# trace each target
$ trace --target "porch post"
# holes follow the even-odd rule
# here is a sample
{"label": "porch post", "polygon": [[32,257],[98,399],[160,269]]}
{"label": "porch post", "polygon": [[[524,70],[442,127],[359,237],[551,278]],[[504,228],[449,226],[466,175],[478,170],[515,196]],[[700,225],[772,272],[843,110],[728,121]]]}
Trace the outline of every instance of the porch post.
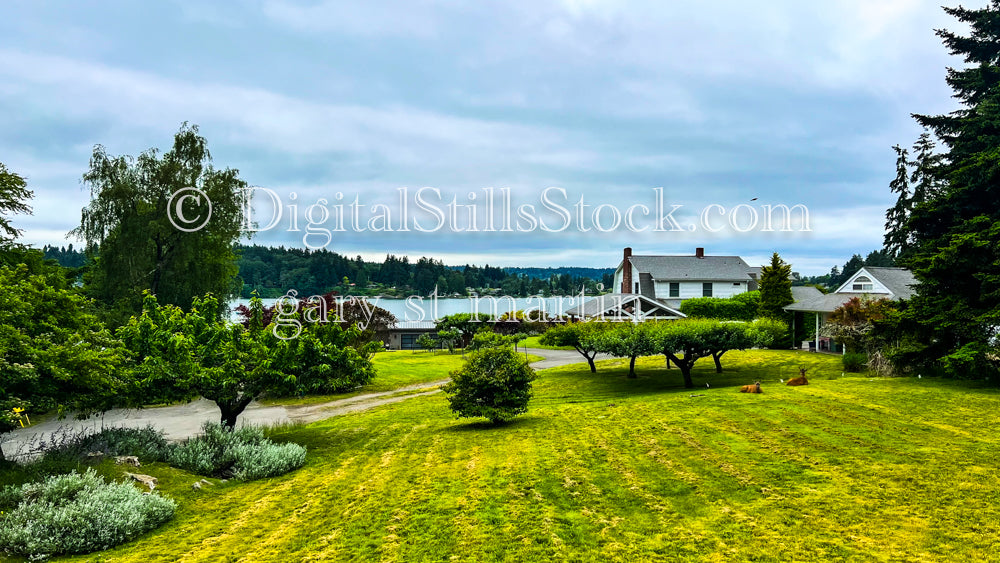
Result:
{"label": "porch post", "polygon": [[819,353],[819,338],[820,318],[821,312],[816,312],[815,335],[814,334],[815,342],[815,350]]}
{"label": "porch post", "polygon": [[791,343],[793,349],[796,348],[795,343],[796,338],[795,327],[795,322],[796,312],[793,311],[792,314],[791,337],[792,342]]}

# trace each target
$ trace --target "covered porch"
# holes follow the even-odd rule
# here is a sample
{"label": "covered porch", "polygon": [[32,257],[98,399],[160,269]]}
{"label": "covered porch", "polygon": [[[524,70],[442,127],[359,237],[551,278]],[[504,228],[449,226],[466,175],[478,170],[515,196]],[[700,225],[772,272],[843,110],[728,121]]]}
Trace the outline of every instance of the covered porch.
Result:
{"label": "covered porch", "polygon": [[783,309],[792,313],[792,334],[795,335],[796,322],[802,322],[805,313],[814,314],[815,331],[813,339],[806,341],[792,343],[794,348],[805,349],[814,352],[837,354],[844,354],[845,350],[842,344],[829,337],[820,336],[821,327],[826,324],[832,312],[854,296],[850,294],[824,294],[814,287],[793,287],[793,297],[796,301]]}

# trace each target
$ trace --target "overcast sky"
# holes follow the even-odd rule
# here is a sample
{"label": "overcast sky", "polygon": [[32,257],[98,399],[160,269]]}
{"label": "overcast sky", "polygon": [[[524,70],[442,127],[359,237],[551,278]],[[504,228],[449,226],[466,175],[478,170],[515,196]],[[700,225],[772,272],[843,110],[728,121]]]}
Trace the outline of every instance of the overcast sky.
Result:
{"label": "overcast sky", "polygon": [[[379,260],[387,253],[432,256],[450,264],[616,266],[625,245],[638,254],[691,254],[700,245],[710,254],[736,254],[757,265],[776,250],[802,274],[821,274],[850,257],[880,247],[894,169],[893,143],[912,144],[920,131],[908,114],[946,112],[955,107],[943,78],[950,59],[932,29],[957,28],[935,1],[891,0],[729,2],[560,0],[347,2],[107,2],[7,1],[0,27],[0,162],[26,177],[35,193],[33,216],[16,219],[29,243],[65,245],[90,195],[79,182],[95,144],[104,144],[111,154],[137,154],[152,146],[167,150],[182,121],[199,124],[218,167],[235,167],[250,184],[271,189],[287,204],[360,200],[366,207],[385,202],[399,223],[398,190],[435,187],[445,201],[483,202],[486,187],[511,188],[513,206],[532,203],[550,229],[562,220],[538,204],[546,187],[564,188],[571,206],[582,197],[588,205],[586,228],[595,205],[655,207],[654,188],[662,187],[666,205],[684,206],[674,215],[685,229],[707,205],[805,205],[810,211],[812,232],[652,231],[579,232],[577,222],[563,231],[451,232],[337,232],[328,249]],[[287,213],[280,226],[253,237],[257,243],[303,246],[303,232],[288,232]],[[725,219],[712,208],[713,227]],[[434,226],[433,214],[424,213],[423,224]]]}

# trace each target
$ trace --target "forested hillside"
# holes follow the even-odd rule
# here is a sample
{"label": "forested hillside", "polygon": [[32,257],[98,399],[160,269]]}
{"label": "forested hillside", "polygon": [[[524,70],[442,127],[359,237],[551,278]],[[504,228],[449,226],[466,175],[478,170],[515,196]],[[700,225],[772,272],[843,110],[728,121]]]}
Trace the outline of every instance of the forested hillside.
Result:
{"label": "forested hillside", "polygon": [[[437,289],[440,295],[497,292],[513,296],[578,294],[583,286],[591,293],[598,292],[598,283],[610,289],[613,269],[569,267],[549,268],[504,268],[487,265],[445,265],[442,261],[424,257],[412,262],[405,256],[387,255],[382,262],[368,262],[358,256],[351,258],[325,249],[313,250],[294,248],[239,245],[237,249],[239,272],[242,283],[241,297],[248,297],[256,289],[262,297],[276,297],[293,288],[301,295],[323,294],[332,291],[356,295],[374,294],[399,296],[414,294],[426,295]],[[70,246],[66,247],[45,246],[45,256],[67,267],[82,267],[86,261],[85,253]]]}

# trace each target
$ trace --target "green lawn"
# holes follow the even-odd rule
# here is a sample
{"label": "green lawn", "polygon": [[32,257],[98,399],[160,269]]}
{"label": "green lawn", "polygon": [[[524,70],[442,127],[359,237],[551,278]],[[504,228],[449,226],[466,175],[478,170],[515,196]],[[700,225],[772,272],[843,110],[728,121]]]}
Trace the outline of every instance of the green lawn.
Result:
{"label": "green lawn", "polygon": [[[751,351],[726,354],[727,373],[716,376],[710,359],[696,368],[694,390],[683,389],[678,369],[664,370],[662,356],[640,360],[638,380],[627,380],[624,361],[602,362],[594,375],[582,364],[540,372],[530,412],[507,426],[492,428],[452,416],[442,395],[422,396],[366,412],[274,431],[274,438],[306,444],[310,452],[304,468],[280,478],[249,484],[226,483],[196,493],[189,488],[195,477],[161,465],[144,467],[180,505],[175,520],[137,541],[100,554],[71,560],[130,561],[574,561],[973,561],[1000,560],[1000,473],[996,470],[1000,436],[991,429],[1000,416],[1000,393],[974,384],[926,379],[879,379],[841,374],[839,357],[787,351]],[[792,389],[776,381],[796,374],[799,366],[807,366],[811,385]],[[763,381],[763,395],[739,394],[736,385]]]}
{"label": "green lawn", "polygon": [[[298,398],[271,398],[260,401],[264,404],[275,405],[294,405],[323,403],[364,394],[392,391],[403,387],[448,379],[450,372],[460,369],[465,360],[461,352],[450,354],[446,351],[420,351],[386,351],[375,354],[372,361],[377,371],[377,375],[371,383],[349,392],[330,395],[314,395]],[[536,355],[530,354],[526,357],[532,362],[544,359]]]}
{"label": "green lawn", "polygon": [[377,353],[373,358],[373,363],[377,371],[377,375],[371,384],[364,387],[362,392],[376,392],[387,391],[410,385],[440,380],[448,378],[450,372],[461,368],[464,359],[461,353],[450,354],[446,351],[386,351]]}

